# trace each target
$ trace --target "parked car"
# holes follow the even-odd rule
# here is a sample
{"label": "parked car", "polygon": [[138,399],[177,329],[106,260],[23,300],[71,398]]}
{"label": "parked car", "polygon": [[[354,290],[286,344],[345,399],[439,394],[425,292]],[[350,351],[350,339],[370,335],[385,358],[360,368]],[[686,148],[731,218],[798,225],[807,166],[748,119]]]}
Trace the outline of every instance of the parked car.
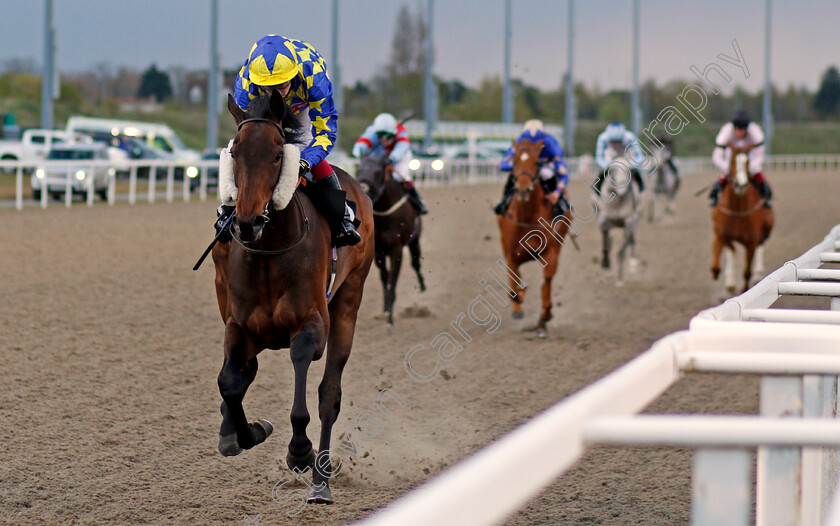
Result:
{"label": "parked car", "polygon": [[116,171],[114,167],[103,164],[93,165],[86,165],[84,161],[109,161],[108,147],[100,143],[75,142],[52,148],[46,156],[46,161],[66,161],[66,164],[58,163],[43,164],[37,167],[31,177],[31,186],[34,199],[41,199],[42,192],[46,191],[55,198],[59,198],[66,193],[68,176],[70,180],[70,188],[74,195],[86,195],[91,184],[94,190],[103,200],[107,199],[109,179],[115,175]]}

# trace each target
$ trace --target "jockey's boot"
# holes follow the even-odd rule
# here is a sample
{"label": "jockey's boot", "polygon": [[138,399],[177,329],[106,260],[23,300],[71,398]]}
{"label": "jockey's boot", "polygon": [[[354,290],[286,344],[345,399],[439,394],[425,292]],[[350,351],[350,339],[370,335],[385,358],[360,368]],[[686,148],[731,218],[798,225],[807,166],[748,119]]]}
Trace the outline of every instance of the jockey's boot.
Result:
{"label": "jockey's boot", "polygon": [[605,181],[606,177],[606,171],[604,171],[594,180],[593,188],[597,197],[601,197],[601,189]]}
{"label": "jockey's boot", "polygon": [[632,179],[636,182],[640,193],[643,193],[645,189],[644,181],[639,170],[632,168],[631,171],[631,175]]}
{"label": "jockey's boot", "polygon": [[429,213],[422,198],[420,196],[416,189],[411,181],[403,181],[403,187],[408,195],[408,199],[420,215],[424,215]]}
{"label": "jockey's boot", "polygon": [[218,237],[217,242],[222,243],[228,243],[231,239],[230,229],[219,236],[220,231],[225,227],[225,224],[234,212],[236,207],[229,205],[220,205],[217,210],[217,219],[214,225]]}
{"label": "jockey's boot", "polygon": [[509,203],[510,197],[513,191],[514,187],[514,180],[512,175],[510,175],[507,180],[504,188],[502,197],[499,203],[496,204],[493,209],[496,215],[503,215],[506,211]]}
{"label": "jockey's boot", "polygon": [[[348,204],[345,202],[344,216],[341,222],[340,229],[335,238],[335,243],[337,247],[349,245],[355,245],[361,241],[361,236],[356,230],[352,220],[351,211]],[[318,181],[317,183],[327,189],[340,191],[344,194],[336,174],[334,172]]]}
{"label": "jockey's boot", "polygon": [[719,192],[723,189],[725,184],[719,181],[715,181],[709,194],[709,207],[715,207],[718,202],[718,196]]}
{"label": "jockey's boot", "polygon": [[552,217],[558,217],[565,214],[570,208],[570,204],[567,199],[564,192],[561,192],[558,200],[552,207]]}
{"label": "jockey's boot", "polygon": [[772,192],[769,186],[766,181],[760,181],[752,180],[753,184],[755,185],[764,201],[765,208],[772,208],[772,202],[771,200],[772,196]]}

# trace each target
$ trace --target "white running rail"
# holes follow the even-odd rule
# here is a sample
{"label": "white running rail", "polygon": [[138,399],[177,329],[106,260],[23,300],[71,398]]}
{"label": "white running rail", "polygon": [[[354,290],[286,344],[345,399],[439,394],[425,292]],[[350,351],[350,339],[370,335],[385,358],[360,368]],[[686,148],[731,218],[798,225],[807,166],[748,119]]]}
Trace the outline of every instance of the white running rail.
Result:
{"label": "white running rail", "polygon": [[[764,278],[748,292],[693,317],[689,330],[668,335],[626,365],[559,403],[455,466],[361,522],[366,526],[486,525],[497,524],[520,508],[580,459],[586,448],[597,444],[693,447],[691,523],[696,526],[744,526],[750,522],[753,483],[756,487],[756,525],[840,525],[840,503],[834,498],[839,463],[832,448],[840,448],[837,377],[840,373],[840,300],[836,280],[840,271],[818,268],[825,262],[840,259],[840,224],[818,245]],[[761,375],[760,416],[658,415],[638,414],[684,375],[706,372]],[[832,310],[802,310],[770,309],[782,294],[830,295]],[[751,450],[758,449],[758,464],[754,476]]]}

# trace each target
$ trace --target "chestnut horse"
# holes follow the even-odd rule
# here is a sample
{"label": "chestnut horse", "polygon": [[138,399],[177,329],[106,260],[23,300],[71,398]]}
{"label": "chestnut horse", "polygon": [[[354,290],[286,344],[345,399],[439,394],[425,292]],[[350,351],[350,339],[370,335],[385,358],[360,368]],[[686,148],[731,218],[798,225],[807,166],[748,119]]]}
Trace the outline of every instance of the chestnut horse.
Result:
{"label": "chestnut horse", "polygon": [[361,159],[356,178],[373,203],[375,250],[375,262],[379,270],[383,288],[384,304],[383,309],[388,325],[393,325],[393,311],[396,294],[396,286],[402,263],[403,248],[408,245],[421,293],[426,289],[420,269],[421,263],[420,237],[422,230],[421,217],[408,200],[408,196],[400,183],[392,177],[393,168],[387,165],[387,154],[380,157],[365,155]]}
{"label": "chestnut horse", "polygon": [[[362,241],[356,245],[340,248],[332,282],[331,233],[328,223],[303,192],[297,191],[300,152],[295,144],[287,144],[291,113],[282,98],[276,91],[252,101],[247,115],[228,96],[228,108],[239,128],[230,148],[234,175],[236,209],[231,228],[232,242],[214,246],[212,254],[216,270],[216,292],[221,315],[225,324],[224,363],[217,379],[222,399],[219,450],[225,456],[235,455],[264,441],[273,429],[266,419],[249,424],[241,402],[258,371],[257,355],[263,350],[289,348],[294,371],[294,397],[291,412],[292,435],[285,462],[293,471],[313,470],[313,486],[307,497],[308,502],[332,503],[329,481],[332,471],[329,455],[331,431],[340,409],[342,372],[350,353],[364,284],[374,255],[372,210],[370,201],[356,182],[342,170],[334,168],[349,199],[356,203]],[[306,401],[307,370],[312,362],[322,357],[327,344],[325,370],[319,389],[320,442],[317,456],[305,431],[310,419]],[[330,300],[327,296],[328,286],[333,291]]]}
{"label": "chestnut horse", "polygon": [[524,317],[522,305],[526,288],[521,286],[519,267],[525,262],[536,260],[543,266],[542,307],[535,334],[539,338],[545,338],[547,334],[546,323],[552,319],[551,281],[558,267],[561,248],[571,223],[571,211],[566,212],[563,217],[552,218],[552,208],[540,183],[538,159],[543,146],[542,139],[535,142],[524,139],[514,146],[513,163],[513,174],[515,178],[515,192],[507,212],[498,217],[502,246],[508,268],[513,272],[517,279],[510,277],[510,286],[515,295],[513,299],[513,317],[518,320]]}
{"label": "chestnut horse", "polygon": [[720,273],[720,256],[724,247],[731,251],[727,258],[727,281],[726,286],[732,294],[735,290],[733,263],[734,259],[734,242],[739,243],[745,247],[744,285],[742,292],[749,289],[753,268],[754,257],[758,251],[757,261],[761,267],[761,253],[762,245],[769,236],[774,224],[773,210],[764,206],[765,201],[750,180],[748,172],[749,166],[749,153],[753,146],[739,149],[729,144],[730,152],[730,169],[727,178],[727,184],[721,193],[717,206],[712,211],[712,217],[714,230],[713,257],[711,268],[713,279],[717,280]]}

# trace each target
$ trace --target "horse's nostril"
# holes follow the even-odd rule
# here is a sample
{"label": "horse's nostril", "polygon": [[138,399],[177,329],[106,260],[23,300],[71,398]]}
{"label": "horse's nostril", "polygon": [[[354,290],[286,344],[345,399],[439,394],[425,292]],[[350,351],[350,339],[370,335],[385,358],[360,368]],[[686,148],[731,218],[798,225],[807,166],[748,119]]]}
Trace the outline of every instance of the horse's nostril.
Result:
{"label": "horse's nostril", "polygon": [[259,216],[255,216],[253,220],[252,219],[252,224],[255,230],[258,230],[263,228],[266,222],[266,218],[264,216],[260,215]]}

